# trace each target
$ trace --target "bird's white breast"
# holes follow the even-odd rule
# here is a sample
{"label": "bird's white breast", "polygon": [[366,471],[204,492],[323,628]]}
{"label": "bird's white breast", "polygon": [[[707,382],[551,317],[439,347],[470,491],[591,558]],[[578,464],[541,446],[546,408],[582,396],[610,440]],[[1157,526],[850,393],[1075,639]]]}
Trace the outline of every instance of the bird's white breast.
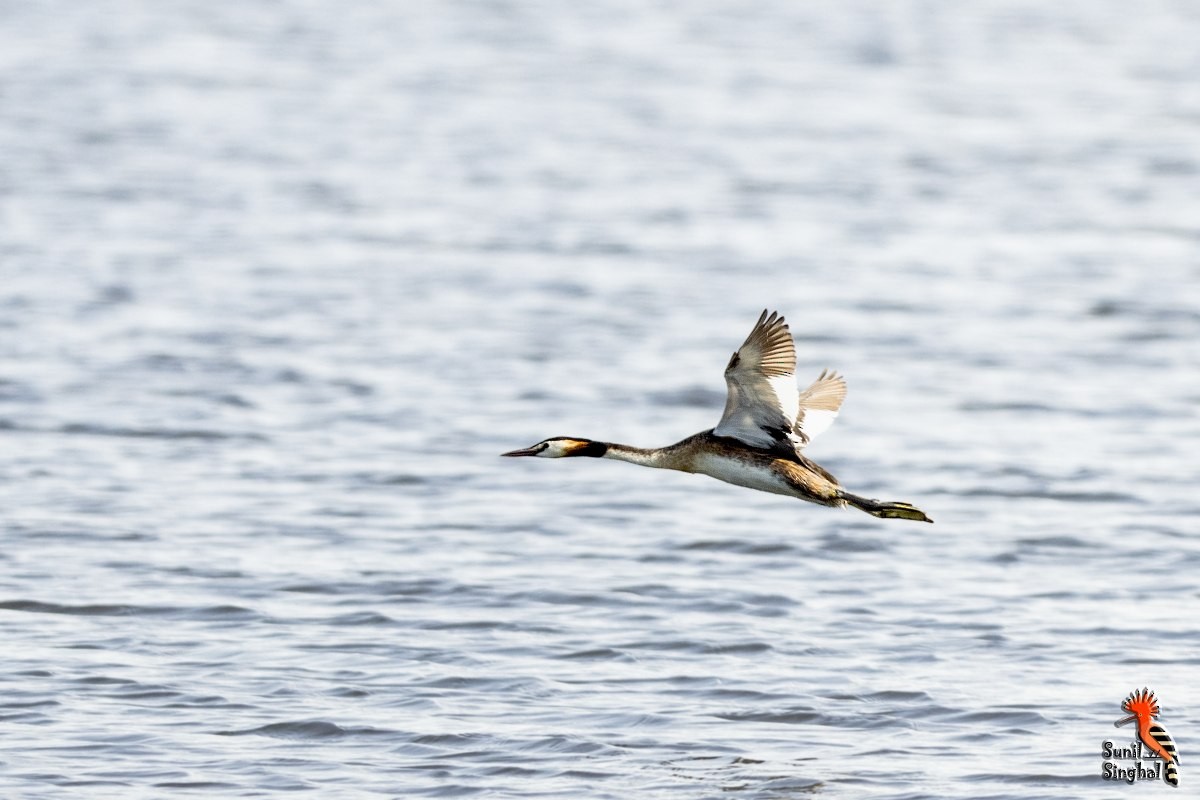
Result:
{"label": "bird's white breast", "polygon": [[787,482],[764,465],[759,465],[739,459],[721,455],[708,453],[699,455],[694,462],[695,471],[731,484],[778,494],[793,495],[795,491]]}

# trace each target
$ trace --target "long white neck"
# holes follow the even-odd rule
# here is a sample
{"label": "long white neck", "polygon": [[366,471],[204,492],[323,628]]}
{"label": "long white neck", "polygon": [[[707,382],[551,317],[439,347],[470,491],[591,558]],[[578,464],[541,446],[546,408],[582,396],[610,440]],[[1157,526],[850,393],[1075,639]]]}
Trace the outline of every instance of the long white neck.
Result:
{"label": "long white neck", "polygon": [[615,443],[607,443],[607,448],[602,457],[655,468],[670,468],[667,462],[666,454],[663,449],[653,449],[641,448]]}

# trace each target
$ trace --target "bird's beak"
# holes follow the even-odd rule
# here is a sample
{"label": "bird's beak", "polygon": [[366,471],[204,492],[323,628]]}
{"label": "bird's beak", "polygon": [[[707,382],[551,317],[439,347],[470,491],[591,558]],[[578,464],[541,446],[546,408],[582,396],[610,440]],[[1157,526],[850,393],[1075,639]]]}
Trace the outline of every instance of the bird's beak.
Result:
{"label": "bird's beak", "polygon": [[502,456],[507,457],[536,456],[539,452],[536,447],[530,447],[528,448],[520,449],[507,452],[501,454]]}
{"label": "bird's beak", "polygon": [[1116,727],[1120,727],[1124,725],[1134,721],[1137,719],[1136,715],[1132,715],[1115,722],[1114,725]]}

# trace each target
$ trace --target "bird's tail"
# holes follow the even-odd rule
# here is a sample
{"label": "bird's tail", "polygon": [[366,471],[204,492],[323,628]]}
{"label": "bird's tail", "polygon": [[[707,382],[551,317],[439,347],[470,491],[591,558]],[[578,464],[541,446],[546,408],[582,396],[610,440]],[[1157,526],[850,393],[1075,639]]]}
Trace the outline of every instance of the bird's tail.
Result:
{"label": "bird's tail", "polygon": [[924,512],[909,503],[899,502],[883,502],[854,495],[843,490],[838,494],[843,501],[875,517],[888,519],[893,518],[929,522],[934,522]]}

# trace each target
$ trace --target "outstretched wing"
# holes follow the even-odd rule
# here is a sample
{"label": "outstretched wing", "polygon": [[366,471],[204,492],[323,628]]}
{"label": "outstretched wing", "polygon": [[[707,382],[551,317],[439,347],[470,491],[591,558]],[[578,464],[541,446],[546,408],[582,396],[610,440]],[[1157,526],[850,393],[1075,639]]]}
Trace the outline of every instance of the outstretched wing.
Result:
{"label": "outstretched wing", "polygon": [[832,424],[836,418],[847,391],[846,383],[843,377],[833,371],[823,370],[816,380],[806,389],[800,392],[798,397],[799,411],[793,427],[794,432],[802,441],[802,446],[807,444]]}
{"label": "outstretched wing", "polygon": [[800,398],[796,391],[795,374],[795,349],[787,324],[777,313],[764,310],[748,337],[731,359],[724,373],[728,392],[723,416],[713,432],[719,436],[731,437],[753,446],[769,448],[786,441],[795,446],[803,445],[792,432],[800,409]]}

